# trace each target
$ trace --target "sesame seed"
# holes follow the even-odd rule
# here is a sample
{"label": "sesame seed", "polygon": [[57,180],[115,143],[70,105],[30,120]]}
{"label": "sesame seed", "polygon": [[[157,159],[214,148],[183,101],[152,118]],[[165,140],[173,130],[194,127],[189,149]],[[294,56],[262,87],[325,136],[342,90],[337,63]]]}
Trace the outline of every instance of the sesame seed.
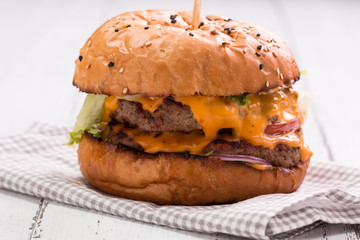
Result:
{"label": "sesame seed", "polygon": [[243,30],[244,32],[249,33],[250,33],[250,30],[248,28],[244,27]]}
{"label": "sesame seed", "polygon": [[231,28],[232,31],[237,30],[235,28]]}
{"label": "sesame seed", "polygon": [[149,29],[149,26],[145,26],[144,28],[145,30]]}
{"label": "sesame seed", "polygon": [[234,38],[230,41],[235,42],[236,42],[236,38]]}
{"label": "sesame seed", "polygon": [[262,64],[261,65],[260,63],[259,68],[261,71],[264,67],[264,65]]}
{"label": "sesame seed", "polygon": [[261,33],[257,33],[256,36],[259,37],[261,36]]}
{"label": "sesame seed", "polygon": [[80,62],[82,61],[83,57],[80,55],[78,58]]}
{"label": "sesame seed", "polygon": [[188,34],[193,37],[194,37],[194,33],[193,32],[189,32]]}
{"label": "sesame seed", "polygon": [[127,28],[131,27],[131,24],[130,24],[126,26]]}
{"label": "sesame seed", "polygon": [[226,44],[226,42],[222,42],[222,45],[225,46]]}
{"label": "sesame seed", "polygon": [[279,76],[280,72],[279,68],[277,68],[277,69],[277,73]]}
{"label": "sesame seed", "polygon": [[273,41],[271,40],[273,39],[269,38],[266,40],[270,43]]}
{"label": "sesame seed", "polygon": [[122,73],[124,70],[124,68],[120,68],[119,72]]}
{"label": "sesame seed", "polygon": [[198,27],[199,28],[201,28],[204,24],[204,22],[201,22]]}
{"label": "sesame seed", "polygon": [[244,50],[243,48],[243,53],[246,53],[247,52],[247,48],[245,48]]}
{"label": "sesame seed", "polygon": [[190,29],[185,29],[185,31],[188,31]]}
{"label": "sesame seed", "polygon": [[86,66],[86,69],[89,69],[91,66],[91,64],[90,64]]}
{"label": "sesame seed", "polygon": [[207,16],[206,17],[206,18],[208,21],[212,21],[212,19]]}
{"label": "sesame seed", "polygon": [[262,49],[262,45],[260,45],[256,47],[258,48],[256,49],[261,50]]}
{"label": "sesame seed", "polygon": [[177,16],[177,14],[173,14],[175,15],[170,15],[170,19],[172,19],[172,20],[176,18]]}
{"label": "sesame seed", "polygon": [[171,22],[172,23],[176,23],[177,20],[176,19],[172,19]]}
{"label": "sesame seed", "polygon": [[266,87],[269,87],[269,81],[266,81]]}
{"label": "sesame seed", "polygon": [[218,35],[219,34],[215,29],[210,32],[212,36],[213,35]]}
{"label": "sesame seed", "polygon": [[257,57],[261,57],[261,55],[257,52],[255,52],[255,53]]}
{"label": "sesame seed", "polygon": [[120,30],[118,29],[113,30],[116,32],[117,32]]}
{"label": "sesame seed", "polygon": [[280,75],[281,80],[283,80],[283,74],[281,72]]}
{"label": "sesame seed", "polygon": [[145,46],[150,46],[152,43],[150,41],[146,41],[148,42],[145,42]]}
{"label": "sesame seed", "polygon": [[123,94],[126,94],[128,92],[128,88],[124,88],[123,90]]}
{"label": "sesame seed", "polygon": [[272,54],[275,56],[273,57],[277,57],[277,56],[276,52],[272,52]]}
{"label": "sesame seed", "polygon": [[230,18],[226,19],[223,20],[226,22],[228,22],[233,20]]}
{"label": "sesame seed", "polygon": [[108,67],[113,67],[114,66],[114,62],[110,61],[108,65]]}
{"label": "sesame seed", "polygon": [[267,52],[269,51],[268,47],[265,45],[264,46],[264,51]]}
{"label": "sesame seed", "polygon": [[154,26],[157,28],[162,29],[162,25],[158,24]]}

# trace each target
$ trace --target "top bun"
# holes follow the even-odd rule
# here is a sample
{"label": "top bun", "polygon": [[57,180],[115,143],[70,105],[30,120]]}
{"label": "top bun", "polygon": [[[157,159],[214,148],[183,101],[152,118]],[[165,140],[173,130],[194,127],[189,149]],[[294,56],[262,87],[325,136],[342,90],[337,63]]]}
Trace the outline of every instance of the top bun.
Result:
{"label": "top bun", "polygon": [[147,10],[130,12],[119,15],[109,20],[96,30],[80,51],[80,56],[76,63],[76,67],[73,82],[80,90],[85,92],[119,96],[126,94],[142,94],[149,97],[174,95],[179,96],[203,95],[210,96],[225,96],[238,95],[244,93],[259,93],[292,85],[301,76],[292,53],[286,44],[271,33],[259,27],[252,25],[217,16],[200,16],[200,28],[191,31],[191,22],[192,12],[178,12],[166,10]]}

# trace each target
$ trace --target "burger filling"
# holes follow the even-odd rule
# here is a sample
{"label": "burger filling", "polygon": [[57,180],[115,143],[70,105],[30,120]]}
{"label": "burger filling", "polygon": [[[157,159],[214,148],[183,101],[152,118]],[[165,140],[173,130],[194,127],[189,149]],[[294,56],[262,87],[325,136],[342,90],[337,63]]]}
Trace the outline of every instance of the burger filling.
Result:
{"label": "burger filling", "polygon": [[[213,97],[201,96],[181,97],[171,96],[160,98],[150,98],[139,95],[120,97],[110,96],[99,100],[103,107],[92,125],[78,134],[86,132],[116,145],[123,145],[136,150],[152,154],[160,152],[184,152],[195,155],[210,156],[230,156],[251,156],[263,159],[273,166],[279,166],[289,168],[295,166],[301,161],[306,161],[311,153],[303,141],[301,127],[304,116],[298,105],[298,93],[290,88],[266,94],[254,94],[226,97]],[[76,130],[71,134],[76,135]]]}

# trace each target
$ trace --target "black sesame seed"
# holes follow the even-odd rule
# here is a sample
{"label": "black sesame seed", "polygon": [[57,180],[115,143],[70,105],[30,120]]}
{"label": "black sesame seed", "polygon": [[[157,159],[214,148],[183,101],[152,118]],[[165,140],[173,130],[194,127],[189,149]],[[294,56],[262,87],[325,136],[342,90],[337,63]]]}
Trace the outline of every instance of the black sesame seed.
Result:
{"label": "black sesame seed", "polygon": [[145,30],[149,29],[149,26],[145,26],[144,28]]}
{"label": "black sesame seed", "polygon": [[225,31],[227,31],[227,34],[231,34],[231,30],[229,29]]}
{"label": "black sesame seed", "polygon": [[264,65],[262,64],[261,65],[260,63],[259,68],[261,71],[264,67]]}
{"label": "black sesame seed", "polygon": [[115,29],[115,32],[118,32],[119,30],[120,29]]}
{"label": "black sesame seed", "polygon": [[82,60],[84,58],[80,55],[78,59],[79,59],[80,63]]}
{"label": "black sesame seed", "polygon": [[258,52],[254,53],[256,54],[256,56],[260,57],[261,56]]}
{"label": "black sesame seed", "polygon": [[190,32],[189,31],[189,35],[193,37],[194,35],[194,33]]}
{"label": "black sesame seed", "polygon": [[156,134],[155,133],[154,138],[160,137],[159,136],[163,133],[160,132]]}
{"label": "black sesame seed", "polygon": [[212,19],[207,16],[206,17],[206,18],[208,21],[212,21]]}
{"label": "black sesame seed", "polygon": [[173,15],[170,15],[170,19],[172,19],[172,20],[176,18],[177,16],[177,14]]}
{"label": "black sesame seed", "polygon": [[226,46],[226,42],[222,42],[223,47],[225,44]]}
{"label": "black sesame seed", "polygon": [[204,22],[201,22],[198,27],[199,28],[201,28],[204,24]]}
{"label": "black sesame seed", "polygon": [[171,22],[172,23],[176,23],[177,20],[176,19],[172,19]]}
{"label": "black sesame seed", "polygon": [[129,25],[125,26],[128,28],[131,27],[130,23]]}
{"label": "black sesame seed", "polygon": [[188,29],[185,29],[185,31],[188,31]]}
{"label": "black sesame seed", "polygon": [[268,38],[268,42],[272,43],[270,42],[274,41],[270,38]]}
{"label": "black sesame seed", "polygon": [[228,22],[233,20],[230,18],[226,19],[223,20],[226,22]]}
{"label": "black sesame seed", "polygon": [[256,48],[259,50],[263,49],[262,48],[262,45],[260,45]]}
{"label": "black sesame seed", "polygon": [[114,62],[109,62],[108,67],[113,67],[114,66]]}
{"label": "black sesame seed", "polygon": [[235,28],[231,28],[231,30],[235,30]]}
{"label": "black sesame seed", "polygon": [[257,33],[256,36],[259,37],[261,36],[261,33]]}

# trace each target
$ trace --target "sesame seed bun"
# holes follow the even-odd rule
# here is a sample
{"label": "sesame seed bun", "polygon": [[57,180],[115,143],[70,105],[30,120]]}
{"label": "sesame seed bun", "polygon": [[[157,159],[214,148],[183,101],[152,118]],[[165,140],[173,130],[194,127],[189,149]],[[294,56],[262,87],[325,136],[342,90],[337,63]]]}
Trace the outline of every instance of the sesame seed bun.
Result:
{"label": "sesame seed bun", "polygon": [[79,145],[78,152],[79,164],[83,175],[91,184],[105,192],[115,195],[138,200],[150,201],[155,203],[162,204],[199,205],[217,203],[226,203],[235,202],[259,195],[274,193],[289,193],[295,191],[301,184],[305,176],[310,160],[301,163],[293,168],[272,167],[266,170],[258,170],[238,162],[229,162],[203,157],[198,157],[189,155],[169,153],[149,154],[125,148],[118,147],[112,144],[101,141],[89,136],[85,135]]}
{"label": "sesame seed bun", "polygon": [[76,67],[73,82],[80,90],[85,92],[120,96],[126,94],[141,94],[152,97],[157,96],[167,96],[171,94],[178,96],[190,96],[198,94],[209,96],[227,96],[245,93],[256,93],[292,85],[300,76],[294,57],[287,45],[273,34],[259,27],[216,16],[201,16],[199,28],[191,31],[191,20],[192,12],[179,12],[163,10],[147,10],[130,12],[119,15],[109,20],[96,30],[80,51],[80,55],[76,63]]}

